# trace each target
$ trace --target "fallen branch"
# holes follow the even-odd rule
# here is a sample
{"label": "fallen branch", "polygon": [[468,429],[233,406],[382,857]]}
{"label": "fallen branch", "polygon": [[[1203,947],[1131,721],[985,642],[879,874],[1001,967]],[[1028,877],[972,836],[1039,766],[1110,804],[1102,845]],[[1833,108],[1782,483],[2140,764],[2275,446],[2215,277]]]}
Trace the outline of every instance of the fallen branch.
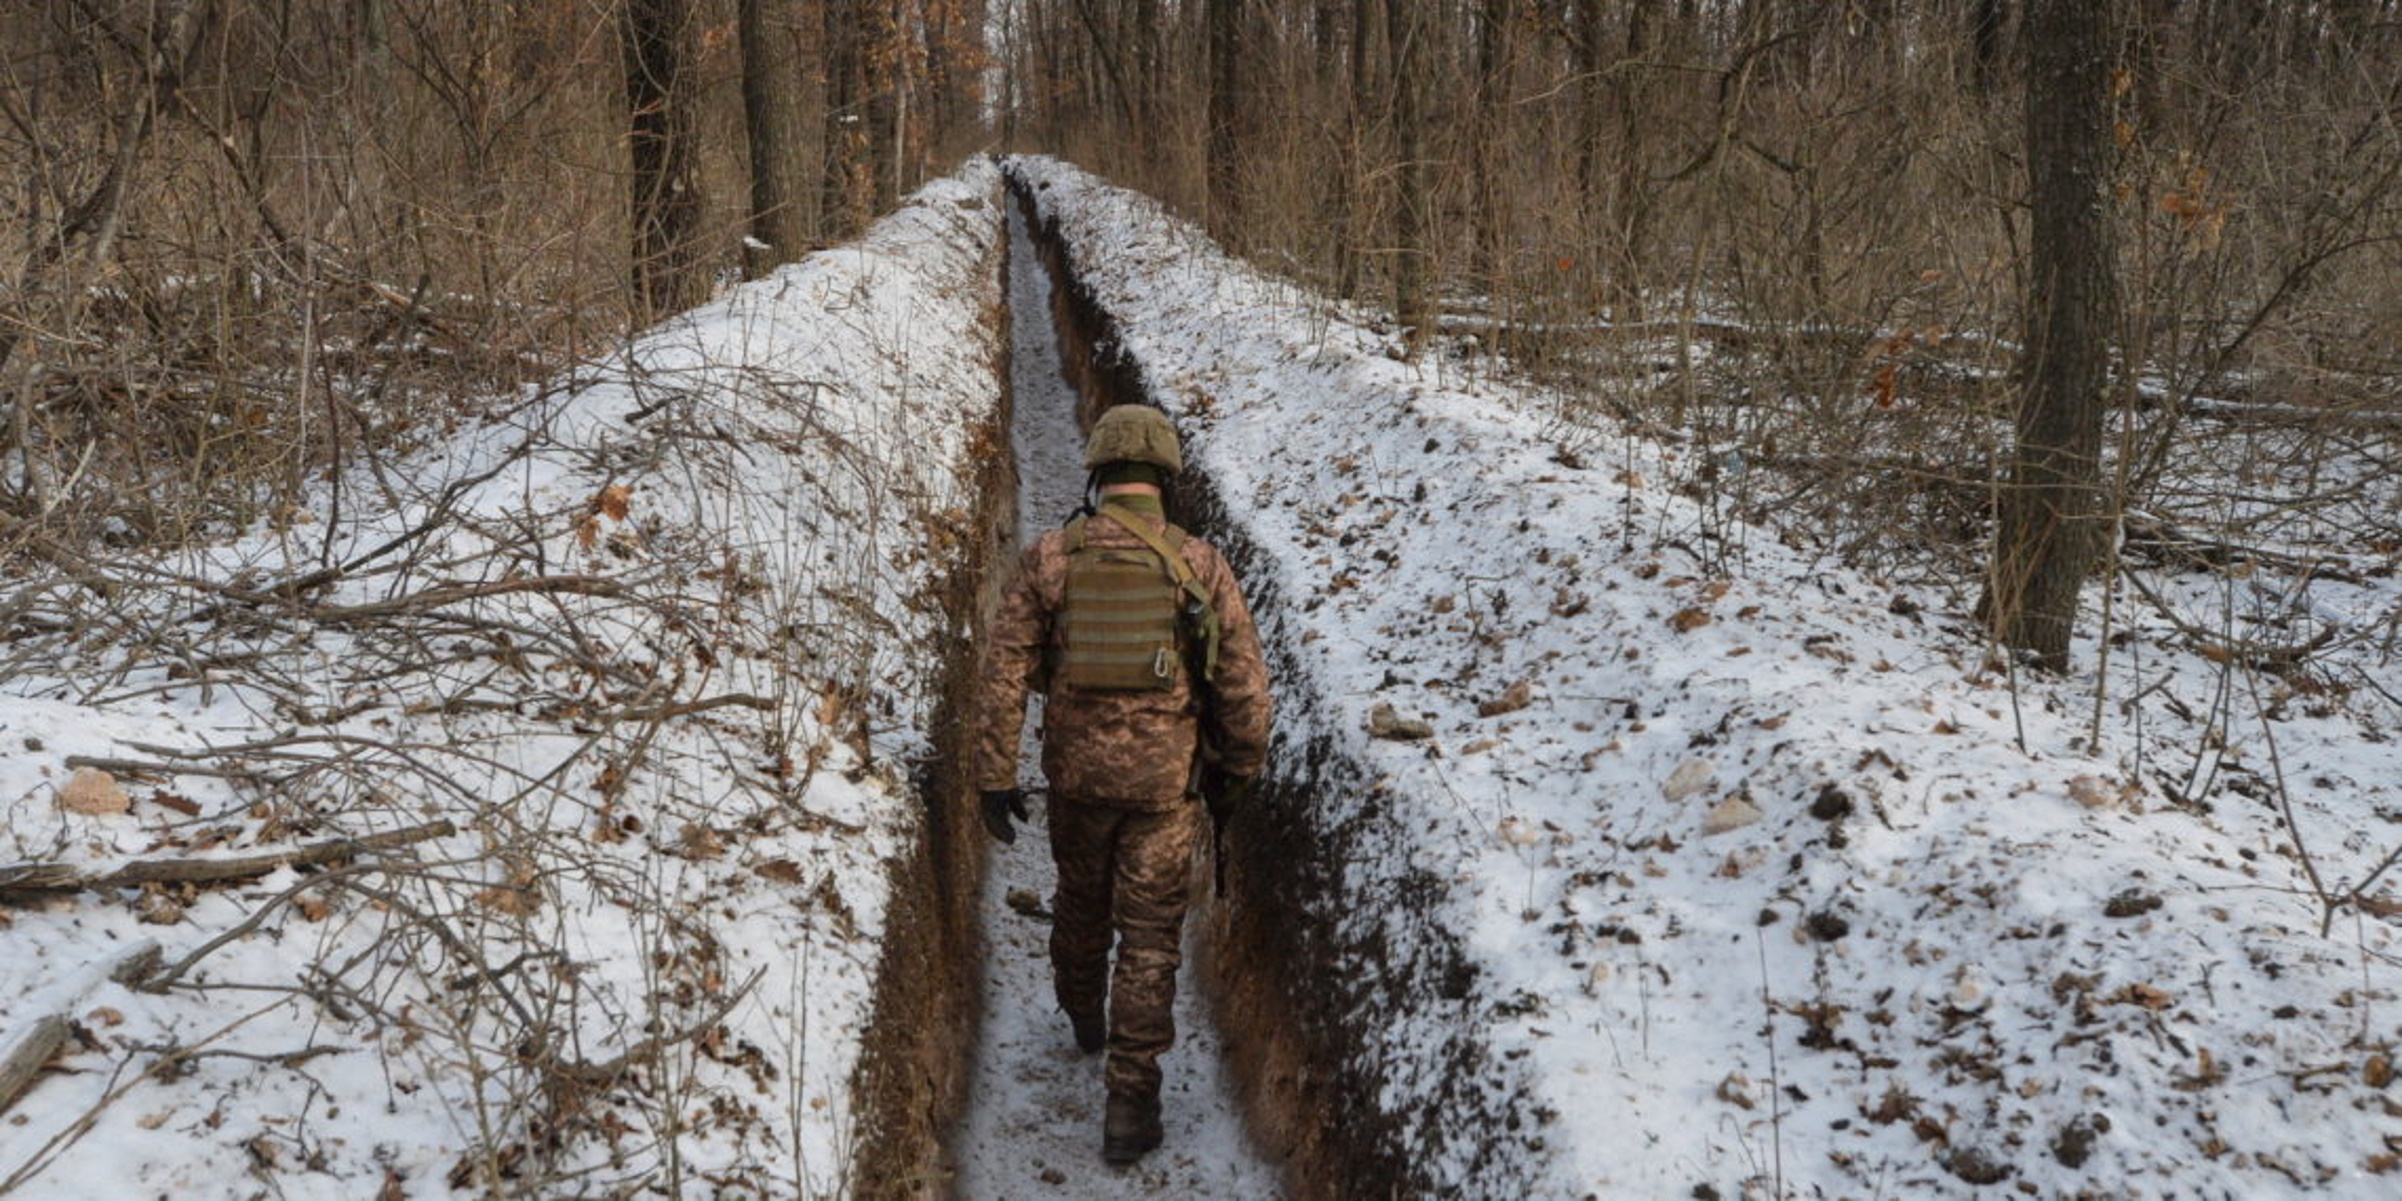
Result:
{"label": "fallen branch", "polygon": [[2132,550],[2153,550],[2217,569],[2248,563],[2296,574],[2307,573],[2316,578],[2359,584],[2365,580],[2349,559],[2333,557],[2308,558],[2260,547],[2226,541],[2194,533],[2155,515],[2131,511],[2123,517],[2126,546]]}
{"label": "fallen branch", "polygon": [[772,713],[777,703],[771,699],[751,694],[724,694],[717,696],[691,701],[628,709],[613,715],[620,721],[649,721],[666,720],[728,707],[739,707]]}
{"label": "fallen branch", "polygon": [[0,1054],[0,1113],[4,1113],[65,1042],[72,1024],[65,1014],[53,1013],[38,1016],[25,1032],[14,1037]]}
{"label": "fallen branch", "polygon": [[264,779],[260,773],[246,769],[173,764],[133,759],[72,755],[64,760],[67,768],[91,768],[122,776],[146,777],[153,776],[196,776],[255,782]]}
{"label": "fallen branch", "polygon": [[2300,643],[2270,643],[2237,639],[2227,639],[2186,619],[2132,568],[2120,572],[2153,607],[2175,627],[2199,653],[2216,662],[2242,662],[2281,676],[2295,668],[2334,642],[2338,632],[2334,626],[2324,627],[2307,641]]}
{"label": "fallen branch", "polygon": [[0,1046],[0,1114],[4,1114],[65,1043],[73,1027],[72,1013],[85,997],[105,979],[120,979],[145,971],[159,957],[158,943],[147,939],[126,946],[105,960],[43,995],[28,1000],[37,1013],[22,1030],[11,1032]]}
{"label": "fallen branch", "polygon": [[70,890],[100,890],[154,883],[205,883],[257,877],[287,866],[318,865],[391,849],[456,833],[455,825],[446,819],[409,828],[230,858],[172,858],[131,861],[100,871],[63,863],[28,863],[0,866],[0,897],[21,893]]}
{"label": "fallen branch", "polygon": [[570,575],[534,577],[485,583],[432,588],[422,592],[384,600],[353,605],[326,605],[311,610],[309,615],[324,624],[342,624],[386,617],[426,612],[468,600],[518,593],[569,594],[605,597],[622,596],[623,589],[617,580],[602,576]]}

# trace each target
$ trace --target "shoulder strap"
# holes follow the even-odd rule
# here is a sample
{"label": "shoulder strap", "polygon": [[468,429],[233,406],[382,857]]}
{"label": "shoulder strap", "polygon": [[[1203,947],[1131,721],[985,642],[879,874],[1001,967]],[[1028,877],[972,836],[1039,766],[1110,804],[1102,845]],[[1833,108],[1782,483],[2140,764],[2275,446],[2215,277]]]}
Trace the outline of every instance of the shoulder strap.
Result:
{"label": "shoulder strap", "polygon": [[[1199,582],[1181,553],[1184,531],[1168,525],[1166,536],[1153,532],[1143,514],[1104,502],[1101,511],[1146,544],[1162,558],[1174,581],[1187,598],[1186,610],[1196,618],[1202,642],[1204,680],[1214,679],[1220,636],[1218,618],[1208,591]],[[1082,532],[1080,528],[1075,535],[1080,541]]]}

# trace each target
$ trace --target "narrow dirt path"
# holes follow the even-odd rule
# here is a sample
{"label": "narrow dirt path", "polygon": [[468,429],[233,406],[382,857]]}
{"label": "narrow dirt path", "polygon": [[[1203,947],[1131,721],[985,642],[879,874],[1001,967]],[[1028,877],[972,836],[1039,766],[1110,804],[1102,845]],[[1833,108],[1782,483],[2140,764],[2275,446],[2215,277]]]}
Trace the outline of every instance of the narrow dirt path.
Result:
{"label": "narrow dirt path", "polygon": [[[1103,1096],[1100,1056],[1079,1054],[1051,995],[1046,942],[1054,872],[1038,807],[1014,846],[994,846],[983,903],[986,931],[983,1035],[966,1116],[956,1140],[957,1196],[982,1200],[1038,1197],[1109,1198],[1139,1195],[1254,1199],[1279,1195],[1278,1175],[1250,1147],[1197,982],[1199,959],[1193,946],[1198,917],[1188,923],[1186,964],[1180,973],[1177,1044],[1163,1060],[1165,1145],[1128,1169],[1112,1169],[1100,1160]],[[1015,421],[1013,432],[1021,484],[1019,537],[1024,541],[1065,520],[1078,502],[1084,476],[1072,389],[1061,375],[1050,307],[1050,283],[1014,205],[1010,209]],[[1021,781],[1033,788],[1041,784],[1031,733],[1021,759]],[[1205,883],[1196,893],[1196,905],[1209,904]]]}

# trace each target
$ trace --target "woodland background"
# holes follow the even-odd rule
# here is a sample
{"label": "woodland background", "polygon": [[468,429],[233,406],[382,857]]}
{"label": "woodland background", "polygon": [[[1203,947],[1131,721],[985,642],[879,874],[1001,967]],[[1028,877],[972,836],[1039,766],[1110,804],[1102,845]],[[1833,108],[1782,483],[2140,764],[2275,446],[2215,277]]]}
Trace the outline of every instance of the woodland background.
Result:
{"label": "woodland background", "polygon": [[1405,353],[1440,370],[1526,372],[1557,387],[1563,457],[1608,419],[1692,443],[1687,485],[1729,519],[1711,555],[1740,554],[1739,518],[1784,510],[1840,557],[1881,572],[1943,575],[1980,599],[1998,634],[2057,666],[2068,626],[2011,624],[2047,574],[2075,589],[2098,558],[2147,541],[2220,562],[2326,540],[2390,555],[2402,523],[2372,482],[2395,467],[2402,390],[2402,7],[2387,0],[1839,0],[520,0],[32,0],[0,18],[0,549],[90,575],[114,547],[168,543],[298,515],[310,481],[473,419],[482,398],[545,380],[721,285],[850,236],[918,183],[978,151],[1037,151],[1073,160],[1196,218],[1229,247],[1325,296],[1389,309]]}

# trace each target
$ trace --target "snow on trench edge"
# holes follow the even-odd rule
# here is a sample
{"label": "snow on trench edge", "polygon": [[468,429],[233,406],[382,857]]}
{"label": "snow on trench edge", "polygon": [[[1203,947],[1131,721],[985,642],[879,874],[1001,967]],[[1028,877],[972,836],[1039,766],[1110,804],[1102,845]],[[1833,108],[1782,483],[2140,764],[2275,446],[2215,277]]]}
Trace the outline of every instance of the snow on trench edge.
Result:
{"label": "snow on trench edge", "polygon": [[[1571,452],[1537,399],[1394,360],[1392,340],[1289,284],[1256,275],[1153,203],[1050,159],[1008,161],[1066,247],[1085,301],[1108,317],[1111,365],[1177,418],[1216,513],[1211,535],[1237,555],[1279,673],[1280,729],[1269,792],[1238,854],[1270,878],[1245,897],[1283,927],[1293,1009],[1321,1051],[1307,1117],[1416,1190],[1506,1195],[1654,1194],[1770,1185],[1966,1196],[1998,1180],[2068,1192],[2100,1185],[2137,1194],[2360,1186],[2384,1170],[2393,1019],[2370,1008],[2397,988],[2388,922],[2367,924],[2361,945],[2322,939],[2272,813],[2172,805],[2129,760],[2079,756],[2092,680],[2006,682],[1977,668],[1980,643],[1919,598],[1754,538],[1745,574],[1714,572],[1672,534],[1703,528],[1693,502],[1654,485],[1671,449],[1617,436]],[[2394,739],[2334,721],[2311,746],[2366,789],[2402,773]],[[2171,722],[2156,699],[2112,738],[2155,755]],[[2323,853],[2356,878],[2386,847],[2357,837]]]}
{"label": "snow on trench edge", "polygon": [[[222,616],[192,641],[238,644],[273,670],[218,669],[199,679],[138,646],[59,650],[60,672],[9,679],[0,735],[26,751],[0,762],[1,855],[95,867],[146,854],[223,855],[452,817],[462,832],[370,866],[376,893],[340,893],[286,868],[249,886],[168,897],[74,897],[9,914],[9,1013],[154,921],[170,962],[263,910],[273,919],[218,949],[164,994],[101,986],[74,1013],[93,1036],[0,1129],[0,1178],[72,1179],[99,1193],[248,1191],[270,1174],[286,1196],[553,1185],[598,1194],[653,1185],[818,1194],[858,1188],[861,1167],[892,1167],[894,1132],[866,1127],[925,1084],[924,1048],[893,1044],[880,1070],[865,1062],[875,1007],[927,984],[887,935],[911,885],[926,891],[928,822],[917,790],[933,757],[986,512],[986,448],[1001,412],[998,171],[983,158],[919,191],[854,244],[821,252],[658,326],[609,361],[377,476],[418,490],[363,518],[368,478],[350,480],[344,528],[283,527],[157,558],[161,578],[249,588],[357,554],[367,566],[289,610]],[[57,808],[67,757],[124,758],[129,746],[194,748],[192,762],[260,771],[265,787],[205,775],[126,775],[129,811],[85,817]],[[382,635],[363,614],[399,596],[430,599],[457,657],[423,660],[415,637]],[[416,545],[443,575],[380,570],[368,552],[434,518]],[[167,622],[219,593],[164,584],[121,601]],[[354,748],[284,772],[270,741]],[[484,589],[554,574],[604,582],[557,590]],[[957,847],[931,870],[964,871]]]}

